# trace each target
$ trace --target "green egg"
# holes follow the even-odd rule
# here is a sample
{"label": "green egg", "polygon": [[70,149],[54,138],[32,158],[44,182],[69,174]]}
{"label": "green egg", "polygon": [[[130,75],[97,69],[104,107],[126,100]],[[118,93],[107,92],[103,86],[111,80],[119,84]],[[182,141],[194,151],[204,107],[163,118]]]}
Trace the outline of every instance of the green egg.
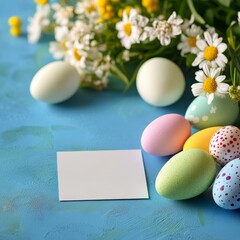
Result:
{"label": "green egg", "polygon": [[236,120],[238,116],[239,112],[239,108],[237,103],[235,102],[227,95],[225,98],[215,96],[213,100],[209,105],[207,102],[207,98],[203,96],[199,96],[192,101],[192,102],[187,109],[185,116],[186,119],[190,122],[193,127],[200,129],[202,129],[215,126],[219,126],[232,125]]}
{"label": "green egg", "polygon": [[202,193],[207,190],[212,183],[216,175],[216,164],[212,156],[205,151],[200,149],[188,149],[190,150],[183,151],[173,156],[162,168],[158,174],[155,184],[156,189],[159,194],[164,197],[174,200],[180,200],[192,198]]}

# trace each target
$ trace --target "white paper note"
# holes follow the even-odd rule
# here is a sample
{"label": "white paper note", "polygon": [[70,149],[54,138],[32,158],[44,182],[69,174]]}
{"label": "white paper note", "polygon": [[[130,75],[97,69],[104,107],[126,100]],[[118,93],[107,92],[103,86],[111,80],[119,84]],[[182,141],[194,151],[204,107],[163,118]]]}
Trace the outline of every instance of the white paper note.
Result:
{"label": "white paper note", "polygon": [[141,150],[110,150],[106,151],[86,151],[64,152],[57,152],[59,200],[61,201],[82,200],[116,199],[140,199],[149,198],[148,193],[145,173]]}

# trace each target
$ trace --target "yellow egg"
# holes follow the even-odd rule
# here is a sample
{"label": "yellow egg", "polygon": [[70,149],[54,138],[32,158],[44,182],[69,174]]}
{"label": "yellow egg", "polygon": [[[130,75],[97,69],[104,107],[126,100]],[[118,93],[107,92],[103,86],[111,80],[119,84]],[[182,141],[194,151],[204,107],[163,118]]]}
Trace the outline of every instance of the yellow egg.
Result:
{"label": "yellow egg", "polygon": [[188,138],[183,147],[183,150],[186,150],[194,148],[198,148],[206,151],[209,152],[209,144],[212,137],[216,131],[222,127],[220,126],[215,126],[217,127],[212,127],[204,129],[200,131],[199,131]]}
{"label": "yellow egg", "polygon": [[188,149],[190,150],[183,151],[173,156],[162,168],[158,174],[155,184],[156,189],[158,193],[164,197],[174,200],[180,200],[192,198],[202,193],[209,188],[213,181],[216,175],[216,164],[212,156],[205,151],[198,149]]}

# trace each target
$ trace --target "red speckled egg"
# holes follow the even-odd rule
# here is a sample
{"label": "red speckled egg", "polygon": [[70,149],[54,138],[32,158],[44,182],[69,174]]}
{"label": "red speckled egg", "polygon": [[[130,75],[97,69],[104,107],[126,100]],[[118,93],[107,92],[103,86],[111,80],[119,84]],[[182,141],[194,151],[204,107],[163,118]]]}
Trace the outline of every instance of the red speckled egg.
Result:
{"label": "red speckled egg", "polygon": [[240,157],[240,129],[234,126],[226,126],[224,127],[219,129],[213,136],[210,141],[209,149],[209,153],[213,156],[218,164],[222,166],[226,165],[226,164],[232,160],[237,158]]}

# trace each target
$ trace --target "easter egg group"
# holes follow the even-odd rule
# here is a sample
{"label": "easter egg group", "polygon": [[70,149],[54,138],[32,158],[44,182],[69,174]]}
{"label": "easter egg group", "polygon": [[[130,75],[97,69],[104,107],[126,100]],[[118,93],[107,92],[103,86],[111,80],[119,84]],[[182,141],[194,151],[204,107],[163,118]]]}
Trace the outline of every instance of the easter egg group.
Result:
{"label": "easter egg group", "polygon": [[[157,193],[162,196],[174,200],[182,200],[192,198],[201,194],[212,186],[212,191],[213,199],[218,206],[227,209],[240,209],[240,129],[232,125],[224,126],[224,121],[222,125],[208,127],[191,135],[191,126],[188,120],[179,114],[167,114],[152,121],[144,130],[141,138],[141,142],[143,150],[150,154],[158,156],[170,156],[170,158],[161,169],[156,177],[155,186]],[[221,171],[217,174],[217,165],[222,167]]]}

